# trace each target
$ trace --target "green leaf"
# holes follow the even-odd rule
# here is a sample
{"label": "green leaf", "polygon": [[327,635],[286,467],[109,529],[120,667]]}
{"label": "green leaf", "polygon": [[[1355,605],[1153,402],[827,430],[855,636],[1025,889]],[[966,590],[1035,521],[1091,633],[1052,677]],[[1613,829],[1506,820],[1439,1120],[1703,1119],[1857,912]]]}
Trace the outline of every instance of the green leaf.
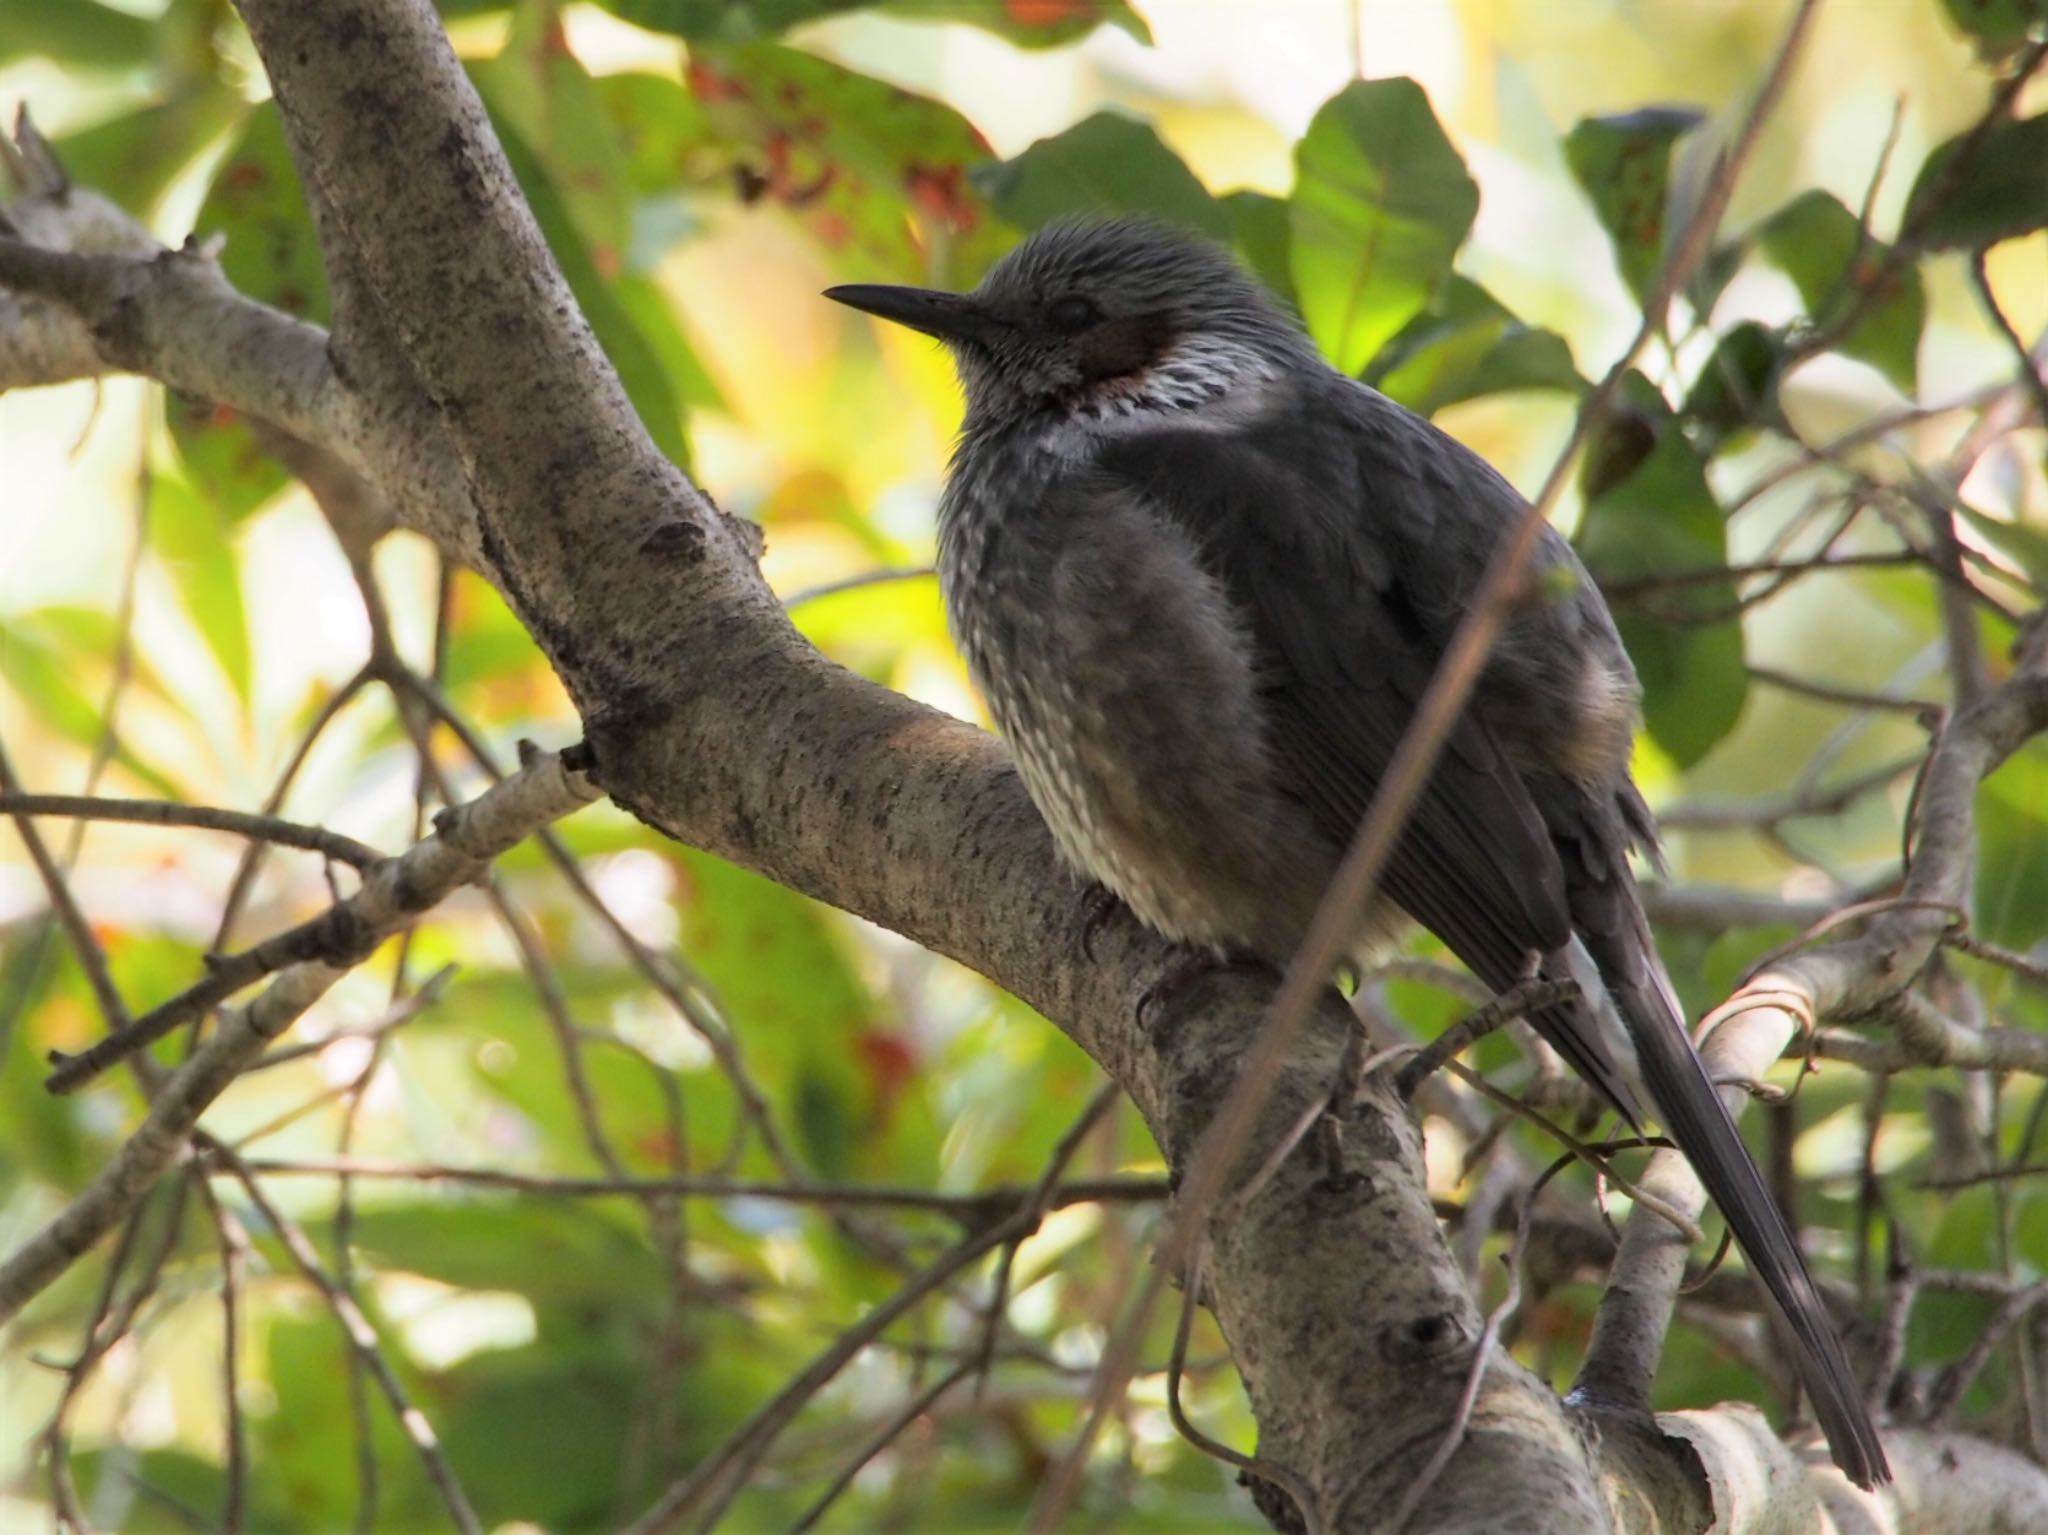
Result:
{"label": "green leaf", "polygon": [[1427,307],[1450,274],[1450,261],[1476,218],[1479,190],[1434,116],[1424,92],[1410,79],[1354,82],[1320,109],[1296,150],[1296,181],[1291,202],[1291,268],[1304,322],[1330,362],[1344,372],[1358,375],[1393,336]]}
{"label": "green leaf", "polygon": [[[1577,542],[1579,553],[1602,584],[1726,566],[1725,524],[1707,481],[1703,461],[1656,390],[1639,374],[1628,375],[1617,410],[1630,436],[1625,450],[1601,445],[1617,429],[1604,425],[1586,459],[1587,503]],[[1617,603],[1616,621],[1643,683],[1646,724],[1655,740],[1683,768],[1695,764],[1733,727],[1745,701],[1748,682],[1740,617],[1711,615],[1728,612],[1736,595],[1731,581],[1676,586],[1654,594],[1654,604]]]}
{"label": "green leaf", "polygon": [[613,284],[614,295],[655,354],[686,407],[719,410],[727,408],[724,395],[691,344],[665,290],[651,279],[635,275],[624,275]]}
{"label": "green leaf", "polygon": [[979,132],[951,107],[774,43],[693,47],[688,71],[692,91],[711,128],[737,156],[734,167],[748,196],[769,199],[787,208],[831,253],[836,273],[850,277],[958,285],[977,275],[1008,242],[970,186],[969,170],[990,154]]}
{"label": "green leaf", "polygon": [[1141,42],[1150,42],[1149,30],[1124,0],[887,0],[878,6],[874,0],[600,0],[605,9],[637,25],[700,42],[747,42],[770,38],[804,22],[852,10],[876,9],[913,19],[970,23],[1024,47],[1052,47],[1085,36],[1104,23],[1116,25]]}
{"label": "green leaf", "polygon": [[249,111],[236,138],[215,169],[193,227],[200,236],[217,233],[226,238],[219,262],[226,279],[240,292],[308,321],[325,324],[330,309],[323,262],[275,103],[268,101]]}
{"label": "green leaf", "polygon": [[[226,240],[219,260],[225,277],[242,293],[314,323],[327,321],[328,295],[323,263],[274,101],[250,110],[236,139],[216,169],[193,227],[199,235],[219,234]],[[174,393],[167,401],[167,419],[181,459],[194,484],[229,524],[241,521],[282,489],[289,477],[236,411]]]}
{"label": "green leaf", "polygon": [[248,108],[239,94],[211,80],[168,101],[156,102],[54,140],[59,158],[76,185],[89,187],[130,211],[146,213],[216,137],[237,122]]}
{"label": "green leaf", "polygon": [[1564,147],[1567,163],[1586,192],[1610,238],[1621,275],[1638,299],[1647,298],[1662,263],[1672,150],[1678,139],[1703,121],[1703,113],[1691,108],[1653,107],[1622,115],[1582,120],[1567,137]]}
{"label": "green leaf", "polygon": [[1953,509],[1975,531],[2020,567],[2029,583],[2039,592],[2048,594],[2048,535],[2036,527],[1991,516],[1958,502]]}
{"label": "green leaf", "polygon": [[211,502],[174,474],[160,473],[151,478],[149,524],[153,546],[191,618],[245,706],[250,702],[251,658],[245,609],[231,527]]}
{"label": "green leaf", "polygon": [[662,1293],[662,1265],[631,1217],[615,1207],[576,1201],[541,1201],[458,1195],[363,1209],[357,1217],[353,1240],[378,1268],[416,1274],[467,1290],[514,1290],[540,1304],[650,1308]]}
{"label": "green leaf", "polygon": [[922,20],[963,22],[975,25],[1026,48],[1050,47],[1078,40],[1106,24],[1116,26],[1141,43],[1149,44],[1152,40],[1149,28],[1124,0],[884,0],[878,8],[886,13]]}
{"label": "green leaf", "polygon": [[1242,190],[1224,195],[1220,200],[1230,221],[1235,249],[1246,265],[1289,307],[1297,307],[1291,272],[1290,210],[1287,201],[1256,191]]}
{"label": "green leaf", "polygon": [[1959,135],[1936,149],[1923,164],[1908,200],[1901,227],[1918,245],[1935,248],[1980,249],[2048,225],[2048,115],[1992,125],[1970,148],[1966,159],[1959,156],[1971,134]]}
{"label": "green leaf", "polygon": [[688,466],[688,447],[683,432],[683,410],[678,394],[658,355],[600,273],[545,169],[511,124],[493,118],[493,126],[526,199],[572,293],[655,445],[678,466]]}
{"label": "green leaf", "polygon": [[1556,389],[1577,392],[1585,387],[1564,339],[1552,332],[1526,326],[1479,285],[1455,274],[1435,305],[1411,322],[1383,349],[1366,375],[1366,381],[1412,410],[1427,415],[1449,405],[1483,395],[1525,389]]}
{"label": "green leaf", "polygon": [[144,16],[87,0],[21,0],[7,7],[4,27],[0,27],[0,61],[33,54],[66,66],[111,69],[134,69],[148,64],[154,55],[154,24]]}
{"label": "green leaf", "polygon": [[[1854,309],[1862,315],[1834,349],[1875,366],[1909,397],[1917,390],[1917,356],[1925,314],[1925,301],[1920,272],[1909,263],[1887,270],[1888,245],[1864,238],[1857,217],[1833,195],[1814,188],[1773,214],[1757,231],[1758,247],[1795,283],[1814,326],[1829,331]],[[1874,284],[1883,284],[1874,299],[1866,296]]]}
{"label": "green leaf", "polygon": [[1057,135],[1037,141],[1014,159],[976,167],[972,181],[1007,221],[1029,230],[1072,215],[1142,214],[1228,239],[1232,232],[1229,214],[1147,124],[1109,112],[1099,112]]}
{"label": "green leaf", "polygon": [[[78,675],[83,655],[76,628],[66,621],[73,615],[96,621],[91,628],[110,628],[103,613],[51,608],[13,616],[0,629],[0,675],[47,729],[77,745],[97,749],[107,732],[98,706],[79,687]],[[155,792],[167,798],[186,798],[184,787],[139,756],[117,737],[112,759]]]}
{"label": "green leaf", "polygon": [[1943,0],[1943,7],[1957,27],[1971,36],[1980,59],[1995,62],[2014,53],[2026,42],[2030,31],[2048,19],[2048,8],[2044,8],[2043,0]]}
{"label": "green leaf", "polygon": [[[0,1202],[11,1202],[21,1182],[35,1178],[60,1188],[79,1188],[98,1170],[100,1156],[86,1132],[84,1117],[62,1098],[43,1090],[44,1047],[74,1048],[87,1042],[95,1005],[72,951],[51,928],[38,940],[36,923],[25,921],[0,938]],[[79,1033],[56,1038],[43,1019],[66,1019]]]}
{"label": "green leaf", "polygon": [[620,147],[596,84],[566,43],[557,6],[525,0],[513,10],[513,24],[498,55],[473,67],[473,76],[493,115],[511,123],[546,170],[598,271],[613,275],[621,269],[631,230],[631,212],[622,173]]}
{"label": "green leaf", "polygon": [[2025,951],[2041,939],[2043,911],[2048,911],[2048,750],[2037,741],[2016,754],[1983,782],[1977,797],[1977,850],[1972,931],[1990,942]]}
{"label": "green leaf", "polygon": [[597,97],[610,120],[620,156],[620,170],[629,188],[645,199],[672,196],[680,182],[701,180],[717,172],[712,159],[722,160],[708,120],[696,97],[675,80],[652,74],[624,72],[596,77]]}
{"label": "green leaf", "polygon": [[1775,406],[1775,393],[1783,363],[1783,342],[1780,334],[1752,321],[1742,322],[1720,337],[1711,356],[1695,378],[1681,412],[1694,427],[1701,451],[1709,457],[1732,434],[1760,424]]}
{"label": "green leaf", "polygon": [[551,1343],[484,1352],[460,1361],[442,1382],[453,1405],[439,1424],[447,1455],[475,1492],[479,1514],[494,1529],[514,1519],[529,1528],[594,1531],[615,1525],[621,1474],[631,1462],[631,1453],[648,1383],[646,1358],[620,1340],[602,1357],[589,1350],[571,1354]]}

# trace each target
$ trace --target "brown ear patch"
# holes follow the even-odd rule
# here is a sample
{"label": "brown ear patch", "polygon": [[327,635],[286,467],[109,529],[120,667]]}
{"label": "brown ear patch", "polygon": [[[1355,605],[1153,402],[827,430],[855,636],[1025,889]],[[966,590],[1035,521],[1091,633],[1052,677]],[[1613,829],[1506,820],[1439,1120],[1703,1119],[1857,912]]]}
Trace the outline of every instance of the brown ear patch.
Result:
{"label": "brown ear patch", "polygon": [[1157,312],[1105,321],[1082,334],[1076,343],[1078,365],[1085,381],[1092,382],[1138,373],[1150,366],[1163,353],[1172,334],[1166,314]]}

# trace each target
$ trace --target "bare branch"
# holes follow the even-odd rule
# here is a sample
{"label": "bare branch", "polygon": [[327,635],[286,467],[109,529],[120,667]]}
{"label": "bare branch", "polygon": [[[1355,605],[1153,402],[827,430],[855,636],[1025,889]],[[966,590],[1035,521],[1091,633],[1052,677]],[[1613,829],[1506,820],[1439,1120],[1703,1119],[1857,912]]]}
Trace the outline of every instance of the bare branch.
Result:
{"label": "bare branch", "polygon": [[[183,1154],[185,1142],[208,1105],[343,974],[350,960],[338,955],[336,963],[305,957],[281,971],[251,1003],[224,1016],[213,1035],[158,1091],[144,1120],[93,1182],[59,1215],[0,1266],[0,1323],[7,1319],[118,1223],[164,1171]],[[360,933],[381,938],[487,870],[490,861],[541,826],[586,804],[596,793],[584,778],[567,770],[556,756],[545,756],[476,801],[446,814],[436,835],[404,855],[380,865],[355,897],[335,908]],[[76,1058],[95,1071],[132,1053],[139,1043],[128,1030]]]}
{"label": "bare branch", "polygon": [[382,861],[386,855],[369,845],[328,829],[226,809],[166,802],[49,794],[0,793],[0,813],[215,830],[321,854],[361,870]]}
{"label": "bare branch", "polygon": [[368,874],[360,891],[313,919],[241,953],[214,961],[205,980],[75,1056],[52,1053],[51,1091],[68,1092],[254,981],[292,965],[309,964],[339,972],[365,960],[379,945],[461,885],[485,879],[491,860],[539,828],[594,800],[596,789],[550,754],[468,805],[442,813],[435,835],[399,858],[381,860]]}
{"label": "bare branch", "polygon": [[[1947,1025],[1931,1007],[1907,991],[1955,920],[1953,914],[1966,898],[1974,848],[1974,798],[1981,779],[2048,724],[2048,626],[2037,620],[2021,641],[2014,675],[1984,699],[1954,716],[1935,744],[1920,795],[1920,840],[1901,896],[1860,935],[1790,955],[1764,968],[1703,1024],[1702,1055],[1715,1079],[1736,1084],[1759,1080],[1791,1040],[1810,1036],[1822,1018],[1854,1019],[1884,1013],[1907,1024],[1896,1035],[1896,1046],[1923,1064],[1943,1064],[1980,1045],[1984,1034]],[[1583,1367],[1646,1382],[1655,1366],[1684,1271],[1687,1244],[1665,1222],[1639,1210],[1631,1214]],[[1669,1151],[1653,1156],[1640,1181],[1665,1201],[1694,1216],[1705,1206],[1705,1191],[1682,1156]],[[1722,1093],[1733,1113],[1743,1108],[1747,1094],[1732,1086]]]}

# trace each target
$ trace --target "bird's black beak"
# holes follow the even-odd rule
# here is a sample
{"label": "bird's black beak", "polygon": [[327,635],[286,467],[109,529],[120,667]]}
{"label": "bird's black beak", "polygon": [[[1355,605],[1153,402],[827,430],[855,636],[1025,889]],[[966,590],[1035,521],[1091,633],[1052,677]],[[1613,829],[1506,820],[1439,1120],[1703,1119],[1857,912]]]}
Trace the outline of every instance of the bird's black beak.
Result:
{"label": "bird's black beak", "polygon": [[987,339],[1001,324],[982,310],[969,295],[892,285],[854,284],[829,288],[822,296],[855,309],[906,326],[949,343]]}

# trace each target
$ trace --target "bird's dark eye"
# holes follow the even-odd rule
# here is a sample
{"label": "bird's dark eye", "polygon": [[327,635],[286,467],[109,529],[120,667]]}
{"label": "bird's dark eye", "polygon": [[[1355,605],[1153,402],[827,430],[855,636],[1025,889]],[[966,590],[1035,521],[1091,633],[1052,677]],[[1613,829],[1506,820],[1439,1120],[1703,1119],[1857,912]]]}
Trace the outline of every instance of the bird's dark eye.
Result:
{"label": "bird's dark eye", "polygon": [[1080,294],[1070,294],[1054,300],[1046,309],[1046,319],[1051,328],[1064,333],[1078,332],[1101,318],[1101,313],[1092,301]]}

